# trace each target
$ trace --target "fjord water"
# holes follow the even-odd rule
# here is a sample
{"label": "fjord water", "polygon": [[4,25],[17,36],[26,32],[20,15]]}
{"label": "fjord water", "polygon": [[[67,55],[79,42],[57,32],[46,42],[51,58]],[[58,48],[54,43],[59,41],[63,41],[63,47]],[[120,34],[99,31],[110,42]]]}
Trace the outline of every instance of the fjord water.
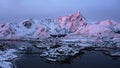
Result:
{"label": "fjord water", "polygon": [[103,54],[102,52],[98,51],[89,51],[85,53],[81,55],[81,54],[72,59],[69,63],[69,61],[65,63],[60,63],[56,62],[54,63],[50,63],[46,62],[44,58],[40,58],[39,54],[26,54],[20,58],[21,59],[16,60],[15,65],[16,63],[17,68],[120,68],[120,57],[111,57]]}

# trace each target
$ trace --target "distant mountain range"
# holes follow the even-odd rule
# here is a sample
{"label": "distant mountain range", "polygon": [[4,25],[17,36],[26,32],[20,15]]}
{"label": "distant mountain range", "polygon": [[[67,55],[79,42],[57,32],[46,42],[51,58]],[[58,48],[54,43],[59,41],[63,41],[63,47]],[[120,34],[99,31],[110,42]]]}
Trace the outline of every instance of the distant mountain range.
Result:
{"label": "distant mountain range", "polygon": [[31,39],[29,38],[45,38],[50,37],[50,34],[63,34],[72,35],[70,34],[75,35],[84,35],[92,37],[97,37],[103,35],[110,35],[120,37],[120,23],[118,23],[114,21],[110,20],[100,21],[96,23],[92,24],[87,23],[85,19],[81,16],[80,12],[76,12],[78,13],[67,15],[69,16],[63,16],[59,17],[56,19],[52,19],[38,20],[31,18],[18,23],[12,23],[0,24],[0,38],[3,39],[14,39],[27,38]]}

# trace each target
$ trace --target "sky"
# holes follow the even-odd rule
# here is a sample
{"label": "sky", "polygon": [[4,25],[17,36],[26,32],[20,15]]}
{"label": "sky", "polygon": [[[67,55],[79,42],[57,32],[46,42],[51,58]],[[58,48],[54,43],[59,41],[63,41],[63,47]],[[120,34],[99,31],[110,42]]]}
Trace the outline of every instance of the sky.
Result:
{"label": "sky", "polygon": [[84,16],[88,22],[90,22],[102,20],[110,19],[114,20],[118,22],[120,22],[120,6],[119,8],[120,4],[120,0],[0,0],[0,22],[4,23],[7,22],[18,22],[28,18],[34,18],[38,19],[51,18],[51,19],[56,18],[60,16],[63,16],[75,13],[75,12],[80,11],[83,17]]}

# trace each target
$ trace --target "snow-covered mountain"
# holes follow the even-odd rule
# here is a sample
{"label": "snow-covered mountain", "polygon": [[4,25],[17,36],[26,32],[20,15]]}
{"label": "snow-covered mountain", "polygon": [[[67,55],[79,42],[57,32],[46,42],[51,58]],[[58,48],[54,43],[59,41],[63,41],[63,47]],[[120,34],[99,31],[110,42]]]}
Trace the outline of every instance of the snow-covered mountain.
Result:
{"label": "snow-covered mountain", "polygon": [[16,38],[15,39],[17,38],[16,34],[16,30],[15,32],[16,29],[14,29],[11,23],[6,23],[8,24],[0,24],[0,37],[1,39],[5,39],[14,38],[12,39]]}
{"label": "snow-covered mountain", "polygon": [[87,24],[80,14],[80,12],[78,12],[74,14],[71,14],[68,16],[59,17],[58,19],[59,25],[62,26],[60,27],[65,29],[69,32],[73,32],[77,31],[79,27],[85,27]]}
{"label": "snow-covered mountain", "polygon": [[97,23],[89,25],[88,25],[84,28],[83,29],[78,31],[79,34],[83,34],[91,36],[97,36],[106,34],[110,35],[108,34],[114,34],[112,33],[117,34],[115,33],[119,34],[120,28],[120,24],[115,22],[111,20],[104,20],[106,21],[101,21]]}
{"label": "snow-covered mountain", "polygon": [[90,24],[86,23],[85,19],[84,19],[80,13],[81,12],[78,12],[74,14],[70,14],[69,16],[63,16],[56,18],[58,19],[53,19],[37,20],[32,18],[30,19],[25,20],[19,23],[14,23],[0,24],[0,38],[3,39],[12,39],[29,38],[43,38],[50,37],[50,34],[72,34],[70,33],[77,35],[85,35],[93,37],[93,36],[97,36],[106,34],[110,35],[108,34],[120,35],[120,23],[117,23],[111,20],[100,21],[100,22],[94,24]]}

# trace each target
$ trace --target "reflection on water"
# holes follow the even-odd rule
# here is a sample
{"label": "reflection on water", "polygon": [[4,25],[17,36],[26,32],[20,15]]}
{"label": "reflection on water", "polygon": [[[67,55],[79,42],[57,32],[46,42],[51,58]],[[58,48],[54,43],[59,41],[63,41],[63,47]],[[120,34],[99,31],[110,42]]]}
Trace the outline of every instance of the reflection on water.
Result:
{"label": "reflection on water", "polygon": [[49,62],[44,59],[40,58],[39,54],[26,54],[19,59],[15,61],[17,62],[15,63],[17,67],[18,68],[62,68],[60,67],[65,68],[79,68],[77,67],[81,68],[79,67],[84,68],[120,68],[120,58],[116,58],[118,59],[114,58],[116,57],[112,58],[109,56],[104,55],[102,52],[96,51],[86,51],[85,54],[81,53],[75,56],[69,60],[65,62]]}

